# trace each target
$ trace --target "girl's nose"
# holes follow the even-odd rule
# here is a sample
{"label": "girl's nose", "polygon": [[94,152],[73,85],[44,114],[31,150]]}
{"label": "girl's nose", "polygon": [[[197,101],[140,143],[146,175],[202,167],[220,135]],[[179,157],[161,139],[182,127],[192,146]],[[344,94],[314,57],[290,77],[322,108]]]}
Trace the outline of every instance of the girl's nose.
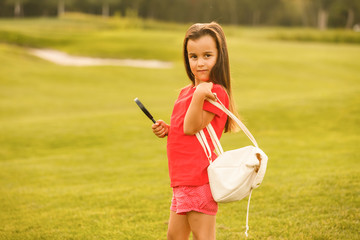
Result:
{"label": "girl's nose", "polygon": [[198,61],[198,66],[203,66],[204,64],[204,60],[201,58],[199,58]]}

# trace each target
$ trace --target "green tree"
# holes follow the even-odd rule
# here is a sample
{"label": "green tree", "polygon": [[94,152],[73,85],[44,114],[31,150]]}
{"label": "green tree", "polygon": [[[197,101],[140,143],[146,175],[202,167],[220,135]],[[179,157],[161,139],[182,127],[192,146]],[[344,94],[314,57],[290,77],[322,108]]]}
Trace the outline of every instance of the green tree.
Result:
{"label": "green tree", "polygon": [[311,5],[310,1],[312,0],[295,0],[294,3],[296,5],[295,9],[296,8],[300,11],[301,21],[303,26],[307,26],[306,27],[311,25],[311,20],[310,16],[312,15],[311,12]]}
{"label": "green tree", "polygon": [[92,4],[90,5],[95,5],[96,9],[97,8],[101,7],[101,13],[104,18],[108,18],[110,15],[110,10],[111,6],[117,3],[121,3],[121,0],[89,0],[85,1],[80,1],[83,3],[81,4],[87,5]]}
{"label": "green tree", "polygon": [[282,9],[283,5],[281,0],[245,0],[247,1],[243,1],[243,4],[247,6],[249,9],[251,13],[251,21],[252,25],[268,24],[272,23],[272,21],[278,9]]}
{"label": "green tree", "polygon": [[[47,0],[47,5],[53,6],[57,8],[57,16],[60,17],[65,14],[67,8],[71,6],[75,3],[76,0]],[[31,0],[33,1],[35,0]],[[43,4],[45,4],[44,2]]]}
{"label": "green tree", "polygon": [[356,11],[358,14],[360,10],[360,2],[357,0],[345,0],[341,3],[343,3],[343,5],[346,9],[347,13],[347,17],[346,21],[345,28],[349,29],[353,27],[355,19],[355,15]]}

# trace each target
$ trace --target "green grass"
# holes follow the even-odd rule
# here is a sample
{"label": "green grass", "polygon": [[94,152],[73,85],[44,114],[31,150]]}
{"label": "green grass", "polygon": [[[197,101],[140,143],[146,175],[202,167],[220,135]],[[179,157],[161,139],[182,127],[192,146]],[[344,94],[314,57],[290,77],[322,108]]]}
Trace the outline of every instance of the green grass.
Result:
{"label": "green grass", "polygon": [[[139,110],[132,100],[138,96],[156,117],[168,121],[179,89],[188,83],[181,61],[182,40],[187,26],[149,22],[132,22],[122,19],[103,20],[89,17],[70,17],[62,19],[0,20],[0,30],[31,38],[33,42],[20,38],[25,44],[0,43],[0,239],[165,239],[171,194],[168,177],[165,141],[154,137],[150,129],[151,123]],[[269,157],[268,169],[262,186],[253,193],[250,214],[250,239],[359,239],[360,199],[359,129],[360,119],[360,45],[313,42],[286,42],[266,37],[278,29],[252,29],[225,27],[227,33],[235,100],[242,118]],[[146,58],[174,61],[174,69],[149,69],[118,67],[80,67],[58,66],[30,55],[23,46],[44,46],[88,56]],[[217,239],[244,239],[246,208],[247,201],[221,205],[217,218]],[[222,144],[226,150],[251,144],[243,134],[223,134]]]}
{"label": "green grass", "polygon": [[318,42],[339,43],[343,43],[360,44],[360,35],[356,32],[352,30],[336,29],[331,29],[323,32],[316,29],[295,29],[297,28],[284,31],[281,29],[272,35],[273,38],[283,40],[291,40],[309,42]]}

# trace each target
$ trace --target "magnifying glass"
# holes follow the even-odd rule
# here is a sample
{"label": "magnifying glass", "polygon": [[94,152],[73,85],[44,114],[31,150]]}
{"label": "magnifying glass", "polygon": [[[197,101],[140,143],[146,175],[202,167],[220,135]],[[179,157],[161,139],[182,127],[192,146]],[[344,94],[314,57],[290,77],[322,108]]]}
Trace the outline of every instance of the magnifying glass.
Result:
{"label": "magnifying glass", "polygon": [[156,122],[153,117],[150,113],[140,101],[138,98],[135,98],[134,100],[135,102],[144,113],[153,123],[157,123]]}

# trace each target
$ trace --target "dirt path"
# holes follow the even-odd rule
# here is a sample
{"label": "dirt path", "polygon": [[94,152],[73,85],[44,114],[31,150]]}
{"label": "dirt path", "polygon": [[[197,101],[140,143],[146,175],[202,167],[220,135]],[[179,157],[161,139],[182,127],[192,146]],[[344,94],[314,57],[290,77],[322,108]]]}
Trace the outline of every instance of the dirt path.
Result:
{"label": "dirt path", "polygon": [[59,65],[74,66],[99,66],[103,65],[112,66],[122,66],[142,68],[172,68],[172,62],[167,62],[155,60],[147,60],[125,59],[117,59],[97,58],[78,56],[70,55],[66,53],[60,51],[49,49],[30,49],[29,52],[34,55],[41,58],[49,61]]}

